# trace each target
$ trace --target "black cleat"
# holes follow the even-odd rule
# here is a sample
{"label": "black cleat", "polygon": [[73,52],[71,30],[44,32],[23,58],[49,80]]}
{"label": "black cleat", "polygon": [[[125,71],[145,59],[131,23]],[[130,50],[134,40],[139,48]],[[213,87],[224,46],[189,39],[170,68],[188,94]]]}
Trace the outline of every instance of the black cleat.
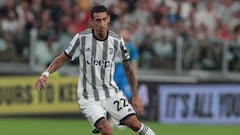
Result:
{"label": "black cleat", "polygon": [[101,132],[96,128],[92,130],[92,133],[97,134]]}

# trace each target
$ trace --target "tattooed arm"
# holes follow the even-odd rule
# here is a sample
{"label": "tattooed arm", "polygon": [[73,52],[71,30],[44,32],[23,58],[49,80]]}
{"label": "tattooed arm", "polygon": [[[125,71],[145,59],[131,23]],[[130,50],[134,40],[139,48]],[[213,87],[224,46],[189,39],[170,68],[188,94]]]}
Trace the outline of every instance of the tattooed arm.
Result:
{"label": "tattooed arm", "polygon": [[52,62],[47,69],[47,70],[50,74],[54,72],[60,68],[69,58],[70,57],[66,56],[63,52],[62,54],[55,58]]}
{"label": "tattooed arm", "polygon": [[139,98],[137,88],[137,81],[135,72],[134,72],[132,67],[129,61],[124,61],[126,62],[123,62],[125,73],[131,86],[132,94],[132,103],[133,107],[139,116],[140,115],[143,113],[143,107]]}
{"label": "tattooed arm", "polygon": [[60,68],[69,58],[70,57],[66,56],[63,52],[62,54],[55,58],[44,73],[43,73],[39,79],[37,79],[37,80],[34,87],[35,87],[35,89],[39,90],[44,89],[46,88],[47,78],[48,80],[48,75],[54,72]]}

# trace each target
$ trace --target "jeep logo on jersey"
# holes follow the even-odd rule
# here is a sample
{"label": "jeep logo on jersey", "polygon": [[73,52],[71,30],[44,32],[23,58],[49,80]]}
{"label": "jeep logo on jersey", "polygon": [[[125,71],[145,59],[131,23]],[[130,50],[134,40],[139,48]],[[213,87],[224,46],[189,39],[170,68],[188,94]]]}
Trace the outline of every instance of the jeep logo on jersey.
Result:
{"label": "jeep logo on jersey", "polygon": [[104,68],[111,66],[110,65],[110,61],[104,60],[98,60],[93,57],[92,56],[90,60],[87,60],[87,64],[95,66],[94,65],[96,66],[100,66]]}

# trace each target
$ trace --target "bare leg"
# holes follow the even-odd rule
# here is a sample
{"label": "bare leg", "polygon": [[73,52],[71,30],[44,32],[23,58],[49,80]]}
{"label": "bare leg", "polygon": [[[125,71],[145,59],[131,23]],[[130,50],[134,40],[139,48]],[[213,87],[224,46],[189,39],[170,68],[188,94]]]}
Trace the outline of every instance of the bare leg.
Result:
{"label": "bare leg", "polygon": [[140,135],[157,135],[151,130],[153,129],[151,129],[139,121],[137,117],[134,115],[132,115],[128,117],[123,120],[122,122],[134,131],[138,133]]}
{"label": "bare leg", "polygon": [[96,125],[97,129],[100,131],[101,135],[113,135],[111,126],[107,119],[105,118],[103,118],[97,122]]}
{"label": "bare leg", "polygon": [[141,123],[135,115],[132,115],[126,118],[122,121],[123,123],[134,131],[137,132],[141,127]]}

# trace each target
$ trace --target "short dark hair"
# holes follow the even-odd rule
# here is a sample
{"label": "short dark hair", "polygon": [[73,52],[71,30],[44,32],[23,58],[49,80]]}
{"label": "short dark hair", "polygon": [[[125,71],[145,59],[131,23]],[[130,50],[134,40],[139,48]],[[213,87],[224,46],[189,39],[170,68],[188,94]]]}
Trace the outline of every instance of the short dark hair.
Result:
{"label": "short dark hair", "polygon": [[109,14],[108,10],[105,6],[101,5],[96,5],[98,6],[94,6],[91,10],[91,18],[93,18],[93,14],[95,13],[106,12],[108,16]]}

